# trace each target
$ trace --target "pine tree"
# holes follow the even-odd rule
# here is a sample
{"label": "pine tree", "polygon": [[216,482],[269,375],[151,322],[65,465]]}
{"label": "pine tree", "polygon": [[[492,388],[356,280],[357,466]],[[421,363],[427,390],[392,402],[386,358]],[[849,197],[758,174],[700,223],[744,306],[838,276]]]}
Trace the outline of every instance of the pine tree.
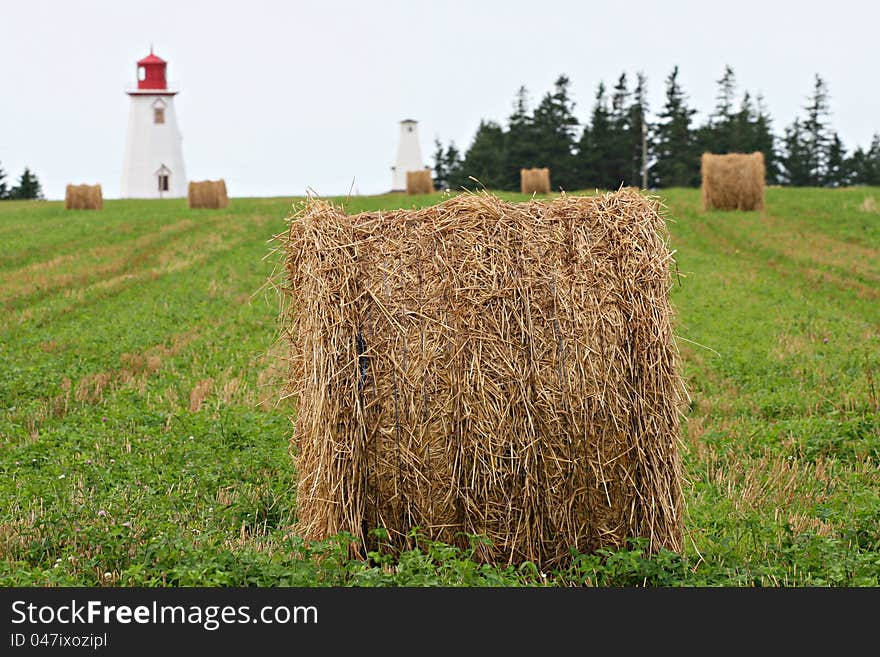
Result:
{"label": "pine tree", "polygon": [[[643,73],[637,73],[637,83],[632,95],[633,101],[629,108],[630,139],[629,152],[629,168],[627,180],[627,184],[642,187],[644,181],[646,188],[654,185],[650,170],[651,144],[650,136],[651,128],[647,121],[648,106],[647,101],[647,80]],[[643,181],[643,168],[645,171],[647,180]]]}
{"label": "pine tree", "polygon": [[868,160],[871,164],[870,175],[870,182],[866,184],[876,185],[880,185],[880,134],[875,133],[872,140],[868,153]]}
{"label": "pine tree", "polygon": [[806,161],[806,165],[809,172],[808,184],[815,186],[824,184],[828,171],[828,159],[831,142],[828,125],[828,119],[830,114],[829,105],[829,97],[827,86],[822,78],[817,74],[815,78],[813,95],[806,109],[808,115],[802,124]]}
{"label": "pine tree", "polygon": [[730,119],[726,136],[727,140],[727,149],[720,152],[732,152],[745,153],[754,152],[754,124],[756,120],[756,112],[751,99],[751,96],[747,90],[743,95],[739,110]]}
{"label": "pine tree", "polygon": [[880,185],[880,134],[875,134],[867,151],[860,147],[855,150],[853,154],[849,159],[847,168],[851,173],[851,183],[865,185]]}
{"label": "pine tree", "polygon": [[[450,181],[458,187],[462,186],[467,188],[484,187],[488,189],[503,189],[505,184],[504,167],[506,158],[505,151],[505,133],[497,122],[481,120],[473,141],[466,153],[459,173],[455,172]],[[475,179],[480,182],[474,182],[471,178]],[[446,165],[450,164],[449,158]]]}
{"label": "pine tree", "polygon": [[629,102],[630,94],[628,87],[626,73],[622,73],[619,78],[612,95],[610,120],[611,132],[609,148],[609,160],[608,165],[611,175],[612,189],[616,189],[623,184],[640,184],[630,180],[630,145],[632,141]]}
{"label": "pine tree", "polygon": [[826,172],[825,173],[823,183],[825,186],[836,187],[847,185],[851,175],[847,165],[846,153],[839,135],[835,132],[832,137],[828,148]]}
{"label": "pine tree", "polygon": [[560,188],[568,190],[576,189],[582,185],[575,170],[573,153],[578,122],[574,115],[574,104],[569,95],[570,80],[564,75],[560,75],[555,82],[553,91],[546,94],[534,111],[532,126],[535,143],[535,163],[531,166],[549,167],[554,188]]}
{"label": "pine tree", "polygon": [[517,92],[514,104],[514,110],[508,119],[508,127],[505,137],[505,158],[502,189],[513,190],[520,190],[520,169],[533,167],[540,165],[536,160],[536,150],[533,119],[529,111],[528,93],[525,86],[521,86]]}
{"label": "pine tree", "polygon": [[442,142],[436,137],[433,144],[435,148],[432,159],[434,163],[433,174],[435,188],[444,189],[448,187],[447,181],[448,177],[448,173],[444,148]]}
{"label": "pine tree", "polygon": [[714,153],[728,153],[737,151],[734,133],[737,129],[733,108],[736,85],[734,70],[729,66],[725,66],[724,72],[721,78],[715,82],[718,84],[718,93],[716,97],[716,107],[710,116],[708,125],[704,139],[704,143],[708,146],[707,150]]}
{"label": "pine tree", "polygon": [[580,187],[606,189],[615,187],[613,176],[609,163],[611,156],[613,136],[610,112],[604,83],[600,82],[598,86],[589,126],[585,126],[577,146],[577,152],[575,168],[581,181]]}
{"label": "pine tree", "polygon": [[871,184],[864,182],[864,177],[867,166],[867,155],[861,146],[858,146],[847,160],[846,166],[850,176],[849,182],[854,185]]}
{"label": "pine tree", "polygon": [[[785,170],[783,176],[784,180],[793,186],[817,186],[829,184],[839,173],[831,173],[829,169],[830,157],[841,158],[840,153],[832,153],[832,148],[842,148],[841,144],[834,145],[834,136],[829,127],[829,96],[827,86],[820,76],[816,74],[813,92],[808,104],[805,108],[806,116],[803,120],[797,119],[786,131],[784,141],[785,152],[780,161]],[[835,162],[834,166],[839,167],[840,162]]]}
{"label": "pine tree", "polygon": [[800,120],[796,118],[792,125],[786,128],[783,140],[783,156],[779,159],[783,169],[782,180],[790,186],[806,186],[813,184],[808,150]]}
{"label": "pine tree", "polygon": [[772,119],[766,107],[762,95],[758,94],[756,113],[752,126],[752,141],[750,145],[750,151],[761,151],[765,157],[766,177],[767,184],[776,184],[779,180],[779,174],[778,155],[776,151],[776,140],[772,128]]}
{"label": "pine tree", "polygon": [[8,198],[10,190],[9,189],[6,181],[7,175],[4,169],[0,165],[0,200]]}
{"label": "pine tree", "polygon": [[9,198],[24,200],[42,200],[43,196],[38,177],[26,166],[17,184],[10,192]]}
{"label": "pine tree", "polygon": [[767,110],[761,95],[757,95],[757,102],[753,102],[751,93],[744,91],[738,110],[733,107],[736,90],[736,78],[732,67],[725,66],[723,76],[717,81],[718,87],[715,107],[706,124],[697,132],[700,150],[716,153],[749,153],[759,151],[764,155],[768,183],[776,183],[778,178],[777,156],[775,150],[775,138],[772,131],[772,120]]}
{"label": "pine tree", "polygon": [[450,142],[443,157],[443,166],[446,174],[443,186],[444,189],[460,189],[465,186],[469,181],[463,170],[463,164],[462,155],[453,142]]}
{"label": "pine tree", "polygon": [[[699,156],[703,149],[713,152],[763,152],[766,164],[768,184],[815,185],[880,184],[880,136],[875,136],[869,149],[857,148],[849,157],[839,137],[830,127],[829,93],[825,82],[818,74],[803,116],[796,119],[778,140],[774,133],[772,119],[760,95],[743,94],[739,106],[735,108],[736,79],[733,69],[727,65],[718,83],[715,107],[704,125],[695,128],[693,121],[696,110],[690,107],[678,79],[679,69],[676,65],[666,80],[666,99],[655,125],[647,123],[646,79],[639,73],[635,89],[629,90],[626,73],[621,74],[609,98],[605,85],[600,83],[589,123],[585,124],[579,140],[574,144],[578,125],[569,94],[569,78],[559,76],[553,88],[530,113],[526,87],[519,87],[506,131],[493,121],[482,121],[472,144],[463,158],[451,143],[445,151],[440,141],[435,141],[434,172],[439,187],[475,186],[468,176],[477,177],[484,186],[510,190],[519,189],[519,170],[524,167],[548,166],[555,186],[573,190],[584,186],[615,189],[620,185],[675,186],[695,186],[699,184]],[[20,196],[20,185],[12,191]]]}
{"label": "pine tree", "polygon": [[663,187],[688,186],[695,186],[699,184],[700,178],[698,145],[691,127],[692,120],[696,110],[688,107],[686,97],[678,82],[679,69],[676,65],[667,79],[666,100],[663,110],[660,114],[656,130],[656,162],[654,169],[659,185]]}
{"label": "pine tree", "polygon": [[444,149],[442,143],[439,139],[434,139],[435,150],[433,156],[434,165],[433,172],[434,184],[437,189],[457,189],[466,184],[468,178],[464,174],[462,168],[463,164],[460,153],[453,141]]}

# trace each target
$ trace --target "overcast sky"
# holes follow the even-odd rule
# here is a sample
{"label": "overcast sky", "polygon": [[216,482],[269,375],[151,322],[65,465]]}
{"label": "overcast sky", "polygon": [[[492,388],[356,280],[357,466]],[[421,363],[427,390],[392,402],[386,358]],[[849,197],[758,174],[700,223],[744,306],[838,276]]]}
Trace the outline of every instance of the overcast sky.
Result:
{"label": "overcast sky", "polygon": [[515,91],[523,83],[537,102],[561,72],[570,76],[578,119],[587,120],[598,81],[611,86],[621,72],[647,74],[652,111],[662,105],[664,78],[679,64],[681,82],[701,120],[714,104],[716,83],[726,63],[734,67],[740,89],[763,94],[779,134],[802,110],[817,72],[829,83],[834,124],[848,149],[867,143],[880,126],[880,87],[878,80],[880,6],[877,2],[673,1],[657,2],[517,1],[315,1],[59,0],[0,0],[0,58],[4,68],[0,91],[0,164],[13,180],[27,164],[38,174],[48,198],[62,198],[66,182],[101,182],[106,197],[118,197],[129,100],[123,90],[135,84],[135,62],[150,50],[169,62],[168,76],[180,89],[176,105],[189,179],[225,178],[231,196],[300,195],[310,186],[321,195],[346,194],[352,184],[361,195],[388,191],[401,118],[418,119],[423,154],[428,165],[435,137],[467,147],[481,117],[502,121],[509,115]]}

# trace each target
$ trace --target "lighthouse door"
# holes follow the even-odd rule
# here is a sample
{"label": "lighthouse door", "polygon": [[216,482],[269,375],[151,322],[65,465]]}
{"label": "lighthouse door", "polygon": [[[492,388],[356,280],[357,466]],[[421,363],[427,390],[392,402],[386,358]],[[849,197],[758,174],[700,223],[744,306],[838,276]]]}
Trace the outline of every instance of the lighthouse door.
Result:
{"label": "lighthouse door", "polygon": [[171,171],[163,164],[156,172],[159,197],[162,198],[164,193],[169,191],[170,187],[170,183]]}

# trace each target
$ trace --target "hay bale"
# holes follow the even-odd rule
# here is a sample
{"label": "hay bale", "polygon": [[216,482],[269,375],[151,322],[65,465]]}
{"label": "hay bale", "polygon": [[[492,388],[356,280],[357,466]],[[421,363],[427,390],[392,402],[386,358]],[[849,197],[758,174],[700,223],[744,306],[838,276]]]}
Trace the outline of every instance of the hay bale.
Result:
{"label": "hay bale", "polygon": [[216,191],[218,198],[218,208],[224,208],[228,207],[228,197],[225,179],[220,179],[214,182]]}
{"label": "hay bale", "polygon": [[549,168],[531,168],[529,169],[521,169],[521,193],[526,194],[547,194],[551,192]]}
{"label": "hay bale", "polygon": [[188,184],[188,190],[187,199],[189,208],[203,208],[206,184],[210,186],[210,181],[199,182],[191,181]]}
{"label": "hay bale", "polygon": [[65,200],[65,209],[78,209],[99,210],[103,209],[103,204],[102,189],[100,184],[92,185],[85,184],[77,185],[68,184],[66,187]]}
{"label": "hay bale", "polygon": [[583,551],[622,546],[628,537],[647,536],[652,550],[681,548],[679,406],[686,394],[679,376],[668,295],[672,257],[657,202],[629,190],[597,197],[566,196],[549,202],[508,203],[488,194],[463,194],[430,208],[349,215],[321,199],[305,201],[282,240],[286,258],[286,332],[291,342],[290,394],[298,398],[293,443],[298,475],[298,532],[307,539],[320,540],[344,531],[356,536],[355,553],[362,555],[378,545],[369,530],[384,526],[392,548],[411,547],[413,527],[432,540],[467,546],[466,534],[487,535],[493,545],[479,545],[475,559],[498,563],[534,562],[544,569],[568,561],[571,547]]}
{"label": "hay bale", "polygon": [[408,195],[427,194],[431,194],[435,192],[433,181],[430,169],[425,169],[406,172],[406,191]]}
{"label": "hay bale", "polygon": [[228,197],[224,178],[216,181],[207,180],[198,182],[194,181],[189,182],[188,187],[188,206],[191,208],[197,208],[218,209],[228,207]]}
{"label": "hay bale", "polygon": [[701,167],[702,181],[701,190],[703,210],[717,209],[722,210],[760,210],[764,209],[765,165],[763,153],[755,152],[750,154],[734,153],[719,155],[704,153],[701,159]]}

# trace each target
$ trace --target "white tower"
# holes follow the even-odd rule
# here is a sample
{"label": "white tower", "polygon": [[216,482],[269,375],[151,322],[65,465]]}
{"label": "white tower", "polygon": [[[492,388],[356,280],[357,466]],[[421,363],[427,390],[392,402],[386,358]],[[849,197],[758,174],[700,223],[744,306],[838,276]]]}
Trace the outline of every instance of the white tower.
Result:
{"label": "white tower", "polygon": [[400,122],[400,136],[397,153],[396,165],[391,167],[392,171],[392,191],[406,191],[406,172],[420,170],[424,169],[417,128],[417,120],[407,119]]}
{"label": "white tower", "polygon": [[178,129],[173,100],[177,92],[169,89],[166,79],[166,62],[153,54],[151,49],[151,54],[137,62],[138,88],[127,91],[131,101],[121,184],[121,198],[167,198],[187,196],[187,182],[182,152],[181,136]]}

